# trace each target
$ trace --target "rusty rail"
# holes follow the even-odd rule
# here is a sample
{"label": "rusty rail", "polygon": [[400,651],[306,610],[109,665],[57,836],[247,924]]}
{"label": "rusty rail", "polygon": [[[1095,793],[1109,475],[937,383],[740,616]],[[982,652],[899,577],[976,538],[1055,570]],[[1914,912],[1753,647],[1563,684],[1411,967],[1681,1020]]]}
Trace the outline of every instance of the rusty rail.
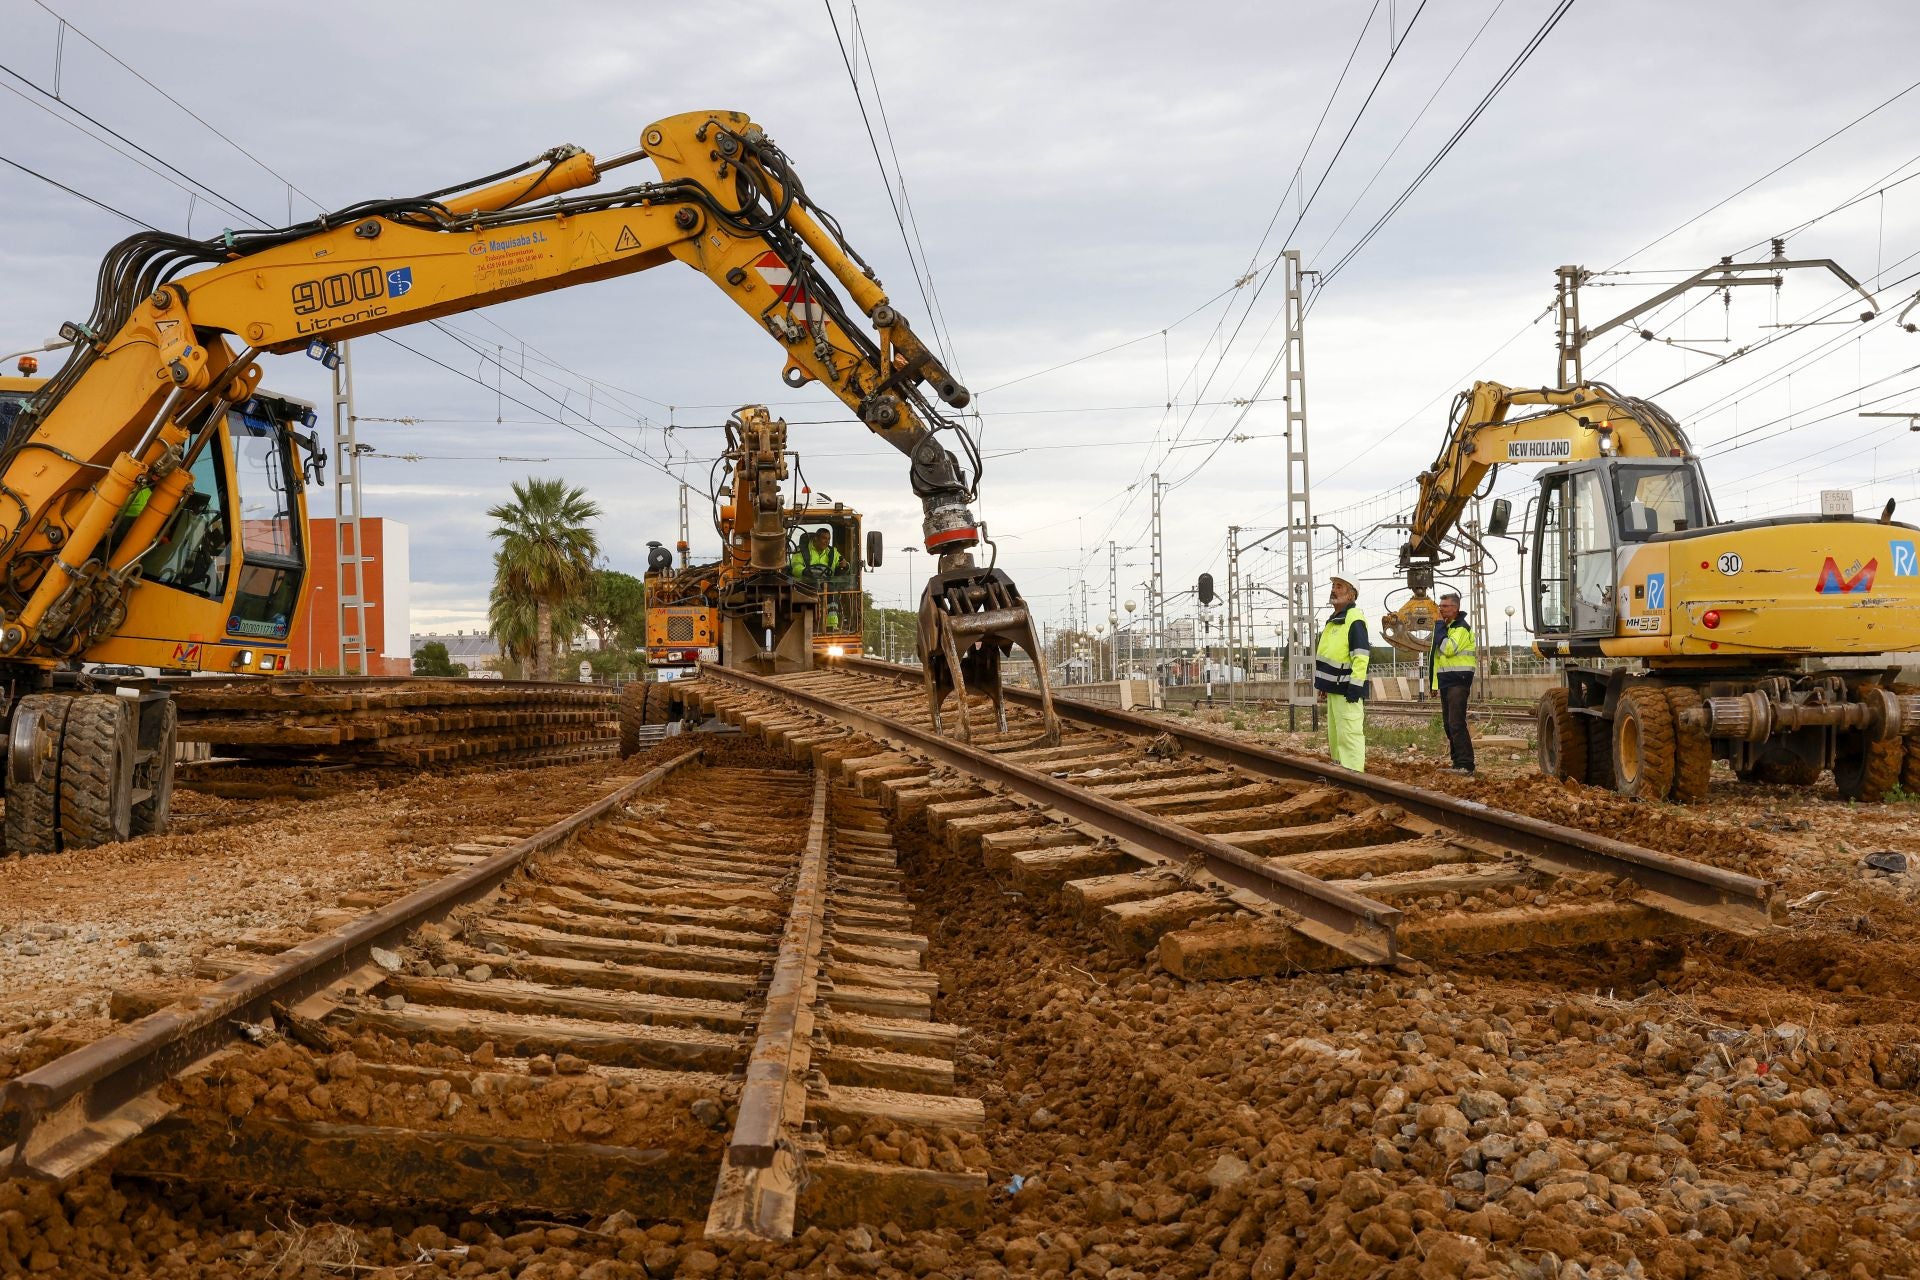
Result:
{"label": "rusty rail", "polygon": [[[1623,876],[1672,901],[1668,909],[1715,928],[1756,929],[1769,925],[1774,886],[1771,882],[1397,781],[1347,770],[1332,763],[1292,754],[1162,718],[1055,699],[1061,717],[1091,727],[1132,736],[1169,734],[1185,751],[1253,773],[1343,787],[1468,835],[1526,854],[1563,869]],[[866,658],[828,658],[829,666],[918,686],[920,670]],[[1026,690],[1007,688],[1007,700],[1037,711],[1039,699]],[[776,684],[771,686],[789,698],[797,693]]]}
{"label": "rusty rail", "polygon": [[799,1191],[804,1181],[795,1140],[805,1116],[822,951],[826,940],[831,841],[828,832],[829,786],[826,771],[816,772],[813,809],[792,899],[739,1098],[737,1116],[708,1220],[708,1236],[719,1238],[791,1238]]}
{"label": "rusty rail", "polygon": [[499,853],[276,956],[267,969],[228,978],[180,1004],[161,1010],[0,1086],[0,1120],[14,1119],[13,1144],[0,1152],[0,1175],[59,1179],[73,1175],[162,1118],[169,1108],[151,1095],[159,1085],[233,1042],[237,1024],[264,1021],[274,1003],[294,1005],[367,964],[374,946],[391,946],[408,932],[492,891],[531,855],[559,843],[634,796],[652,788],[701,755],[696,747]]}
{"label": "rusty rail", "polygon": [[[1399,957],[1395,929],[1403,914],[1399,910],[1269,861],[1248,851],[930,731],[773,680],[732,669],[703,666],[703,674],[762,691],[803,706],[871,736],[905,743],[936,761],[1040,803],[1179,864],[1197,858],[1218,881],[1251,892],[1301,917],[1309,935],[1365,964],[1393,963]],[[1081,718],[1082,707],[1062,708],[1067,718]]]}

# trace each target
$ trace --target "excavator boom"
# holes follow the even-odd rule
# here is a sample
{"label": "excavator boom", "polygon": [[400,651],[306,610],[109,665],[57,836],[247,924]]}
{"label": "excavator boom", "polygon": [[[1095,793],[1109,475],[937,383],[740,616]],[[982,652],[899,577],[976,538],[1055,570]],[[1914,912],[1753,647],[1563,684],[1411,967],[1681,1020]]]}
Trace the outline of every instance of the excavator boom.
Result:
{"label": "excavator boom", "polygon": [[[303,351],[333,361],[335,343],[679,261],[704,275],[782,347],[785,385],[822,384],[905,457],[946,612],[928,606],[933,642],[923,645],[930,691],[955,683],[965,705],[953,626],[966,623],[963,659],[997,682],[997,655],[1024,646],[1043,673],[1027,612],[1001,571],[976,568],[971,551],[984,537],[974,512],[981,461],[970,437],[946,412],[967,406],[969,394],[896,309],[830,215],[813,202],[782,150],[743,113],[710,111],[673,115],[646,128],[635,151],[603,161],[562,146],[504,172],[410,198],[365,201],[286,229],[230,231],[206,240],[146,231],[118,243],[103,260],[92,314],[61,328],[74,353],[0,432],[0,683],[10,709],[62,662],[114,637],[129,614],[145,611],[198,654],[250,665],[254,650],[229,626],[211,635],[143,573],[150,553],[172,540],[210,465],[223,476],[244,461],[223,456],[262,404],[259,356]],[[297,497],[292,420],[270,414],[257,427],[278,451],[268,483]],[[48,738],[12,734],[12,775],[42,785]],[[296,535],[260,591],[297,597],[305,569]],[[615,188],[599,185],[605,172],[646,159],[655,179]],[[199,531],[231,548],[245,542],[231,524]],[[268,625],[283,627],[298,604],[291,599]],[[964,464],[941,438],[957,441]]]}

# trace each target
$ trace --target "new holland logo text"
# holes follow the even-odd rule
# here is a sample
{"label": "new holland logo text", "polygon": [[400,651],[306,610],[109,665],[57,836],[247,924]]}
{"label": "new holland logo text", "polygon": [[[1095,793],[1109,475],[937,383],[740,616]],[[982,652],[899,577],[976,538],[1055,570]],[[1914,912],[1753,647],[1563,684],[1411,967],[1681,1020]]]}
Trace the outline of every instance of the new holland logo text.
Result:
{"label": "new holland logo text", "polygon": [[411,266],[388,270],[377,266],[366,266],[294,284],[291,297],[297,333],[308,334],[385,315],[389,308],[380,300],[404,296],[413,286]]}

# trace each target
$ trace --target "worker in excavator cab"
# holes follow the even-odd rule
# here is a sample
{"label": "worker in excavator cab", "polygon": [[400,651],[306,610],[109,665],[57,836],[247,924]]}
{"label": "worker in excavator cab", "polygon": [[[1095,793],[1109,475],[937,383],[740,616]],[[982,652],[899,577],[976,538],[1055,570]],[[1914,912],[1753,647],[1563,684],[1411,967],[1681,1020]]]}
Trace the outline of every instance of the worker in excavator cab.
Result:
{"label": "worker in excavator cab", "polygon": [[1329,753],[1335,763],[1359,773],[1365,770],[1365,727],[1364,702],[1370,658],[1370,644],[1365,618],[1357,606],[1357,587],[1343,577],[1332,578],[1329,603],[1333,611],[1320,636],[1316,652],[1314,686],[1317,696],[1327,704]]}
{"label": "worker in excavator cab", "polygon": [[[821,592],[829,591],[846,571],[846,559],[833,544],[833,533],[830,526],[823,525],[802,536],[800,544],[793,554],[789,568],[791,576]],[[837,600],[830,597],[825,625],[829,631],[837,631],[840,619]]]}
{"label": "worker in excavator cab", "polygon": [[1439,598],[1439,619],[1435,625],[1428,663],[1428,687],[1439,696],[1453,771],[1469,775],[1475,771],[1474,751],[1467,724],[1467,708],[1477,664],[1476,642],[1467,619],[1461,614],[1459,594],[1449,591]]}
{"label": "worker in excavator cab", "polygon": [[796,579],[821,584],[841,575],[845,568],[845,558],[833,544],[832,528],[824,525],[803,536],[790,561],[790,573]]}

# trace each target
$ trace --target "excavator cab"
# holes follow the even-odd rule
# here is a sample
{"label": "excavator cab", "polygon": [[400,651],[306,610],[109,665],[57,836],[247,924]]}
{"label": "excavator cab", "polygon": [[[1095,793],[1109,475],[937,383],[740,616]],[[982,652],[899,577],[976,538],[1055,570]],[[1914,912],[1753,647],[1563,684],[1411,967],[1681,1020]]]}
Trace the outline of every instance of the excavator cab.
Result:
{"label": "excavator cab", "polygon": [[[209,439],[196,437],[187,465],[193,482],[141,561],[140,582],[128,596],[126,621],[115,634],[86,651],[87,660],[199,671],[273,673],[289,668],[289,641],[305,596],[308,559],[305,487],[324,460],[311,430],[315,412],[309,404],[282,396],[259,394],[228,411]],[[145,503],[137,493],[108,539],[124,534]]]}
{"label": "excavator cab", "polygon": [[838,505],[833,508],[806,508],[792,515],[789,526],[789,575],[817,597],[812,644],[814,658],[861,653],[864,594],[862,585],[861,526],[859,514]]}
{"label": "excavator cab", "polygon": [[[1705,481],[1696,462],[1686,459],[1604,457],[1543,472],[1535,504],[1533,548],[1533,590],[1527,623],[1537,636],[1575,638],[1609,638],[1621,634],[1621,620],[1644,616],[1664,606],[1659,599],[1647,600],[1647,584],[1638,585],[1640,608],[1623,608],[1619,592],[1625,558],[1635,546],[1660,536],[1704,528],[1715,523]],[[1664,578],[1650,588],[1657,596],[1664,588]]]}

